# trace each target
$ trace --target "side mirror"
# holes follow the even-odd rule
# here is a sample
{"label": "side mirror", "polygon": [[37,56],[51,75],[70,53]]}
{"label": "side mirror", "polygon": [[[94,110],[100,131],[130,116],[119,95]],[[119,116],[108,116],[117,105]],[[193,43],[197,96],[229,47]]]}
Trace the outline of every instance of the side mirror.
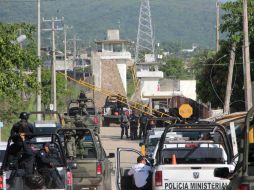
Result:
{"label": "side mirror", "polygon": [[228,178],[230,173],[229,170],[229,168],[225,167],[221,167],[223,168],[215,168],[214,171],[214,175],[215,177],[224,178]]}
{"label": "side mirror", "polygon": [[108,153],[110,154],[106,157],[109,158],[114,158],[115,157],[115,153]]}
{"label": "side mirror", "polygon": [[68,168],[72,170],[73,169],[77,169],[77,163],[75,162],[72,162],[68,163]]}

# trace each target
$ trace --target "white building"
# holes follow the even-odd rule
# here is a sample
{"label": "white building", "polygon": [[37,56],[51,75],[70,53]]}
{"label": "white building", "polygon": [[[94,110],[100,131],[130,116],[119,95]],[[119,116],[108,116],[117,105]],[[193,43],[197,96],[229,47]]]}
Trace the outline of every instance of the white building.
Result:
{"label": "white building", "polygon": [[142,100],[149,100],[146,98],[144,98],[143,94],[148,93],[154,93],[160,90],[159,81],[162,77],[163,79],[163,72],[158,70],[158,67],[159,63],[157,62],[155,62],[155,58],[154,55],[150,54],[146,54],[145,57],[145,62],[141,63],[138,65],[137,66],[137,71],[136,75],[140,80],[140,94],[138,98],[139,98]]}

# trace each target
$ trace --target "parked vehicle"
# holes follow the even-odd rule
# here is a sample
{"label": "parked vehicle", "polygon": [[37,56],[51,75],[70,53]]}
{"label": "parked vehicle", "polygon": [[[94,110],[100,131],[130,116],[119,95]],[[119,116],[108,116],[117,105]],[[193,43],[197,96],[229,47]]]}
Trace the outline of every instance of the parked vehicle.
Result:
{"label": "parked vehicle", "polygon": [[[36,120],[33,124],[34,128],[34,133],[39,135],[40,134],[55,134],[56,130],[62,127],[62,119],[60,114],[56,111],[41,111],[39,112],[32,112],[28,113],[32,116],[32,115],[36,115],[36,117],[39,115],[41,115],[41,120],[39,121]],[[39,137],[35,139],[38,142],[43,142],[50,141],[51,136],[47,137]]]}
{"label": "parked vehicle", "polygon": [[113,95],[111,96],[107,96],[105,103],[103,107],[103,126],[110,126],[111,123],[120,124],[121,113],[122,111],[127,115],[131,114],[130,113],[130,109],[129,108],[126,100],[125,97],[124,97],[120,95]]}
{"label": "parked vehicle", "polygon": [[218,168],[215,168],[214,172],[214,176],[222,178],[226,178],[230,180],[230,182],[227,188],[229,190],[253,190],[254,188],[254,143],[252,142],[253,132],[253,125],[254,107],[249,110],[249,111],[246,116],[243,128],[241,128],[241,133],[238,137],[239,145],[239,152],[237,156],[235,158],[236,162],[236,166],[234,171],[227,170],[229,169],[225,167]]}
{"label": "parked vehicle", "polygon": [[[48,181],[45,181],[45,176],[39,172],[41,171],[37,168],[39,160],[36,155],[37,155],[45,142],[38,142],[33,138],[49,137],[50,134],[40,134],[38,135],[34,134],[29,136],[29,141],[26,141],[28,147],[30,147],[34,157],[34,163],[32,163],[34,166],[34,173],[27,176],[26,171],[20,164],[24,156],[25,152],[23,148],[19,149],[20,150],[14,152],[12,151],[17,145],[12,142],[13,136],[9,138],[6,150],[0,172],[0,187],[5,190],[8,189],[16,190],[31,189],[41,189],[43,185],[47,185]],[[62,189],[72,190],[72,169],[74,169],[76,164],[73,162],[67,163],[64,155],[63,148],[60,142],[60,137],[55,134],[51,134],[50,137],[51,137],[49,141],[47,141],[49,149],[51,150],[50,157],[52,162],[57,170],[57,174],[60,178],[64,186]],[[56,189],[55,187],[51,187],[48,189]]]}
{"label": "parked vehicle", "polygon": [[[152,183],[153,185],[152,190],[173,189],[224,189],[228,184],[230,180],[216,177],[213,176],[214,169],[218,167],[227,167],[230,171],[234,170],[233,157],[233,149],[231,140],[227,135],[227,131],[224,127],[217,124],[208,123],[204,124],[171,124],[166,127],[154,151],[153,179]],[[134,149],[124,149],[120,148],[117,150],[116,173],[116,189],[119,190],[132,189],[131,180],[132,180],[128,173],[129,168],[122,166],[120,161],[124,158],[121,155],[124,151],[135,152],[140,155],[140,152]]]}
{"label": "parked vehicle", "polygon": [[[101,142],[98,134],[93,132],[91,129],[85,128],[74,128],[68,129],[60,129],[56,132],[60,135],[66,137],[69,131],[75,131],[74,135],[73,135],[76,142],[75,144],[78,144],[82,147],[77,147],[77,154],[74,160],[77,165],[77,169],[73,170],[73,190],[89,189],[106,190],[111,190],[111,176],[112,166],[110,160],[107,158],[113,158],[115,153],[111,153],[107,156]],[[67,152],[67,146],[65,146],[65,152]],[[66,142],[66,139],[63,140]]]}

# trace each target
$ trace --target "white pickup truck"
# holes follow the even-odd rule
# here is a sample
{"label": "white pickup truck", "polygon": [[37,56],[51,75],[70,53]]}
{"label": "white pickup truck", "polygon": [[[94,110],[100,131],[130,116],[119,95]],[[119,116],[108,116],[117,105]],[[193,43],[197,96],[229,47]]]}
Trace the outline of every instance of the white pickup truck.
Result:
{"label": "white pickup truck", "polygon": [[[234,156],[232,143],[227,131],[224,127],[216,124],[207,123],[203,124],[175,124],[167,126],[164,131],[154,151],[153,159],[154,159],[152,183],[152,190],[164,190],[168,189],[175,190],[185,189],[192,190],[210,190],[215,189],[220,190],[225,189],[229,182],[229,180],[224,178],[214,177],[214,168],[228,167],[230,171],[234,170],[234,165],[232,162]],[[127,148],[117,148],[116,171],[116,190],[128,190],[133,189],[133,178],[127,174],[131,166],[126,164],[128,162],[127,158],[132,158],[133,161],[135,157],[130,155],[136,153],[136,157],[142,153],[138,150]]]}
{"label": "white pickup truck", "polygon": [[[158,144],[155,159],[153,178],[153,190],[163,190],[167,189],[176,190],[180,189],[197,190],[215,189],[220,190],[225,189],[229,182],[229,179],[214,177],[214,168],[228,167],[230,171],[234,170],[234,166],[231,162],[233,157],[232,144],[228,137],[225,129],[221,126],[215,124],[195,125],[180,125],[182,124],[169,127],[166,128]],[[174,137],[175,133],[178,135]]]}

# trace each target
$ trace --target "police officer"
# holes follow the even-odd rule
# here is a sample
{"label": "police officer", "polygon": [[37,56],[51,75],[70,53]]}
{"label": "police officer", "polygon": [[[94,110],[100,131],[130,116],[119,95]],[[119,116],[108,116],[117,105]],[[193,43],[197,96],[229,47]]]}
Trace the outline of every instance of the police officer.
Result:
{"label": "police officer", "polygon": [[30,145],[28,143],[26,139],[26,135],[24,131],[24,130],[21,129],[20,132],[20,137],[22,141],[22,146],[23,150],[21,159],[19,161],[20,168],[24,169],[27,176],[33,174],[34,162],[35,158],[35,154],[32,149]]}
{"label": "police officer", "polygon": [[54,163],[54,159],[52,159],[50,155],[50,150],[49,148],[50,144],[48,143],[44,143],[42,149],[38,152],[37,156],[38,160],[37,164],[39,172],[45,177],[45,181],[47,182],[46,187],[49,188],[64,188],[64,186],[62,180],[61,180],[57,170]]}
{"label": "police officer", "polygon": [[133,140],[137,139],[138,122],[139,119],[135,112],[135,110],[132,110],[132,113],[131,113],[129,118],[130,122],[130,134],[131,140]]}
{"label": "police officer", "polygon": [[120,120],[121,134],[121,139],[123,139],[124,132],[126,136],[126,138],[130,138],[128,136],[129,120],[127,116],[128,115],[123,114],[125,113],[123,112],[122,111]]}
{"label": "police officer", "polygon": [[11,139],[14,141],[12,142],[16,143],[21,142],[21,141],[18,135],[19,135],[19,131],[21,127],[23,127],[25,128],[21,130],[25,131],[23,132],[26,133],[26,138],[29,134],[33,134],[34,131],[33,126],[32,124],[28,122],[29,114],[30,113],[25,112],[21,112],[19,117],[20,119],[20,121],[14,124],[11,130],[11,136],[17,135]]}
{"label": "police officer", "polygon": [[142,134],[144,138],[145,135],[145,132],[148,121],[148,118],[146,114],[144,113],[143,112],[139,120],[140,125],[139,128],[139,139],[141,139]]}
{"label": "police officer", "polygon": [[135,190],[151,190],[151,180],[149,179],[151,175],[152,169],[151,167],[146,165],[146,161],[144,157],[143,156],[139,156],[137,159],[137,164],[135,165],[129,170],[128,175],[134,177],[135,186]]}
{"label": "police officer", "polygon": [[[12,144],[9,150],[9,158],[8,163],[12,162],[12,167],[13,167],[17,170],[12,170],[12,171],[9,178],[8,183],[10,185],[10,189],[18,189],[22,190],[29,189],[26,183],[26,179],[30,176],[33,175],[34,168],[35,154],[32,149],[27,140],[26,139],[26,135],[23,128],[20,128],[19,133],[19,137],[22,142],[20,143],[22,144],[20,149],[16,153],[13,148],[17,147],[16,143]],[[23,169],[23,172],[18,172],[18,169]],[[14,158],[16,159],[15,163],[12,161],[14,161],[13,157]],[[10,156],[12,157],[10,161]]]}
{"label": "police officer", "polygon": [[[76,158],[76,151],[75,138],[75,134],[76,134],[75,130],[69,130],[65,132],[65,138],[64,138],[66,149],[67,153],[66,151],[67,157],[68,159],[73,160]],[[70,119],[71,118],[66,117],[64,118],[65,122],[64,128],[68,128],[69,129],[74,128],[74,127]]]}

